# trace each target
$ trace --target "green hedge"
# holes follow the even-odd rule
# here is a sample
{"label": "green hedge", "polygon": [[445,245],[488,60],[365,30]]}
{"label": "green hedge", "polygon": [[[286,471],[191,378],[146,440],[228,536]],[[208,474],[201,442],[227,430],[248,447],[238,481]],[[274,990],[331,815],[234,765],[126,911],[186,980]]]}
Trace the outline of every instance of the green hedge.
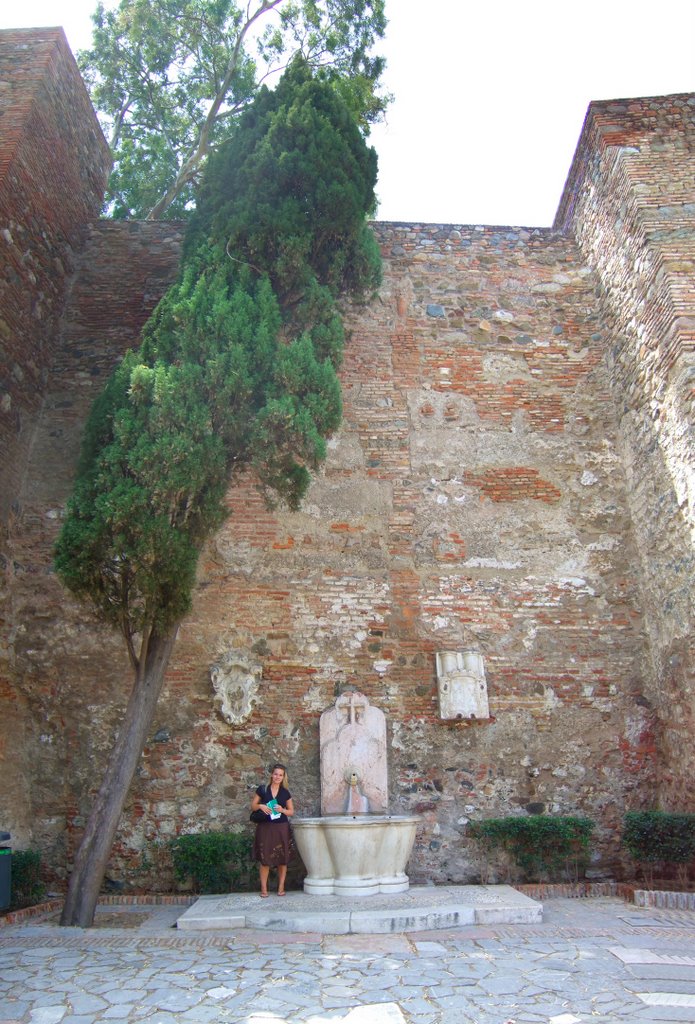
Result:
{"label": "green hedge", "polygon": [[652,882],[657,864],[663,871],[674,870],[679,881],[683,883],[687,881],[689,867],[695,858],[695,814],[669,813],[658,811],[636,811],[626,813],[623,822],[622,844],[641,867],[645,878]]}
{"label": "green hedge", "polygon": [[559,816],[531,815],[489,819],[470,823],[468,833],[477,843],[486,857],[502,852],[509,856],[520,872],[524,881],[560,881],[575,880],[583,874],[589,857],[589,844],[594,824],[589,818],[574,816]]}
{"label": "green hedge", "polygon": [[221,893],[248,888],[254,871],[252,856],[252,840],[247,832],[233,832],[214,831],[195,834],[181,835],[170,842],[175,875],[178,880],[184,882],[191,881],[194,891],[201,893]]}
{"label": "green hedge", "polygon": [[20,909],[38,904],[45,898],[46,888],[40,877],[41,871],[41,853],[37,850],[31,849],[24,851],[13,851],[11,855],[11,871],[10,910]]}

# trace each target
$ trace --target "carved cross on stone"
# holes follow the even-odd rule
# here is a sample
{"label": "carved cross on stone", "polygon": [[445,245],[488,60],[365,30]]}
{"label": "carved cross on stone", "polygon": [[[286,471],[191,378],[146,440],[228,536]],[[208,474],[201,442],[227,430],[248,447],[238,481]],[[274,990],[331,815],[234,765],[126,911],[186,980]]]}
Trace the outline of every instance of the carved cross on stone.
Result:
{"label": "carved cross on stone", "polygon": [[352,691],[341,695],[336,702],[336,707],[345,713],[346,720],[351,724],[359,723],[361,721],[366,704],[366,698],[360,693]]}

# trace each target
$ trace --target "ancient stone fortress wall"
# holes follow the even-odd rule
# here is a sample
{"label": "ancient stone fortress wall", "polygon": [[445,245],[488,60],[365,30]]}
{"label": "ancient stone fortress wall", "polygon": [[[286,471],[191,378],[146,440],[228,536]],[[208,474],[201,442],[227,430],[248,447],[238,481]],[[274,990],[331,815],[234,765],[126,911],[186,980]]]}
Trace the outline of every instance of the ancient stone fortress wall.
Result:
{"label": "ancient stone fortress wall", "polygon": [[[613,353],[623,342],[601,274],[574,243],[569,215],[567,230],[376,223],[385,263],[384,287],[369,305],[347,310],[352,332],[343,368],[344,422],[300,512],[266,510],[250,478],[229,491],[230,518],[202,555],[193,610],[182,627],[155,725],[129,799],[109,870],[116,883],[167,885],[157,844],[181,831],[244,823],[249,794],[275,757],[289,763],[292,792],[301,815],[319,811],[318,716],[343,688],[357,688],[388,717],[390,809],[423,817],[409,871],[412,881],[473,880],[478,869],[464,828],[470,818],[531,811],[587,813],[596,820],[603,867],[616,862],[618,826],[624,809],[655,805],[663,779],[681,779],[680,808],[693,799],[678,766],[691,756],[692,740],[682,731],[680,757],[671,756],[669,708],[655,701],[654,638],[643,612],[649,593],[643,525],[635,524],[635,490]],[[0,817],[22,842],[40,842],[58,878],[63,878],[125,701],[129,671],[122,645],[64,593],[51,571],[51,547],[70,488],[83,419],[106,374],[174,275],[181,233],[175,225],[93,223],[76,275],[8,542],[10,575],[3,607],[5,654],[1,668],[12,713],[1,721],[5,776]],[[475,718],[448,718],[437,686],[437,654],[467,651],[483,655],[488,710]],[[585,176],[567,183],[575,212],[584,200]],[[674,680],[672,708],[686,704]],[[612,183],[596,176],[595,191]]]}
{"label": "ancient stone fortress wall", "polygon": [[[91,220],[98,217],[111,158],[62,29],[0,31],[0,567],[0,671],[2,795],[1,828],[12,828],[21,821],[20,840],[25,844],[33,837],[32,794],[38,781],[33,769],[33,732],[41,726],[14,673],[14,638],[23,627],[11,612],[15,574],[30,573],[37,591],[47,570],[46,553],[35,576],[33,566],[15,565],[8,542],[17,527],[23,534],[36,528],[41,535],[46,508],[36,521],[20,509],[20,494],[44,396],[50,384],[51,364],[56,352],[68,287]],[[61,463],[41,466],[47,488]]]}
{"label": "ancient stone fortress wall", "polygon": [[50,365],[55,349],[68,283],[84,241],[87,224],[99,214],[111,157],[63,32],[59,29],[0,31],[0,523],[4,525],[19,486],[36,416],[47,382]]}
{"label": "ancient stone fortress wall", "polygon": [[645,628],[648,639],[647,692],[659,718],[659,798],[666,808],[682,806],[684,781],[695,773],[695,700],[693,604],[695,500],[695,96],[675,95],[664,97],[591,104],[556,220],[556,228],[573,232],[588,263],[596,271],[600,284],[601,310],[612,337],[606,355],[619,426],[619,448],[627,479],[629,506],[637,547]]}
{"label": "ancient stone fortress wall", "polygon": [[[248,792],[273,756],[286,759],[302,813],[318,812],[318,716],[342,686],[358,686],[389,719],[391,808],[424,818],[409,874],[417,880],[474,877],[476,868],[464,843],[466,819],[528,810],[583,811],[596,817],[607,857],[624,807],[649,803],[654,794],[652,717],[642,690],[643,650],[636,566],[603,356],[604,342],[592,277],[569,240],[551,231],[379,224],[386,278],[376,301],[350,311],[352,334],[343,370],[345,422],[301,512],[278,514],[266,510],[250,479],[229,492],[231,518],[203,555],[195,607],[183,626],[157,722],[129,803],[112,867],[114,877],[137,879],[142,851],[179,830],[243,821]],[[119,640],[95,626],[50,575],[50,546],[67,496],[83,418],[110,362],[135,338],[149,301],[175,267],[176,230],[166,225],[104,224],[93,230],[66,319],[65,341],[37,433],[23,498],[24,525],[13,536],[14,676],[30,711],[30,730],[17,753],[31,784],[23,822],[62,865],[78,832],[124,699],[128,668]],[[435,674],[436,652],[474,649],[484,654],[490,718],[455,720],[441,718]]]}
{"label": "ancient stone fortress wall", "polygon": [[61,873],[66,857],[66,811],[79,828],[75,807],[98,779],[106,749],[115,732],[131,674],[118,637],[96,624],[87,611],[69,600],[52,572],[52,548],[71,489],[86,416],[119,357],[137,342],[140,329],[177,271],[181,237],[180,226],[163,223],[98,221],[89,225],[86,244],[73,279],[62,323],[61,342],[53,358],[41,412],[35,420],[31,450],[24,467],[23,482],[5,544],[6,586],[0,603],[3,644],[0,663],[3,709],[0,726],[3,781],[0,816],[21,846],[32,840],[44,848]]}

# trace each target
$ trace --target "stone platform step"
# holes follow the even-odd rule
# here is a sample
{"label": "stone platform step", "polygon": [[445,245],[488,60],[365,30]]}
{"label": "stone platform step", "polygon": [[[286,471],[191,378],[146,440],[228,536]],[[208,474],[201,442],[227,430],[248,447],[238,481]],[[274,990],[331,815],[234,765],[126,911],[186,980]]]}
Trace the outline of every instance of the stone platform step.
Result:
{"label": "stone platform step", "polygon": [[288,892],[283,898],[272,892],[266,900],[257,894],[243,893],[200,897],[177,921],[177,929],[200,931],[247,928],[328,934],[411,932],[476,924],[523,923],[533,924],[542,921],[542,905],[507,885],[465,885],[461,886],[413,886],[404,893],[362,897],[310,896],[302,892]]}

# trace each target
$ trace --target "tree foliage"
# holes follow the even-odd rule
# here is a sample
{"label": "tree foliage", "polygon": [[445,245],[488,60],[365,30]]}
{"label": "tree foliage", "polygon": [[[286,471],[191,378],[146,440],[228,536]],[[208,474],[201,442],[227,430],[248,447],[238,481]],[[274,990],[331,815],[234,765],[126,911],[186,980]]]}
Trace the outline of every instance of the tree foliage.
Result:
{"label": "tree foliage", "polygon": [[214,893],[236,891],[243,887],[248,888],[251,878],[257,874],[256,865],[252,858],[252,840],[249,830],[241,832],[213,831],[180,835],[169,842],[175,877],[179,882],[192,884],[194,893]]}
{"label": "tree foliage", "polygon": [[78,53],[78,62],[110,142],[115,164],[105,202],[114,217],[182,218],[193,203],[195,186],[208,153],[235,131],[240,113],[249,105],[261,84],[299,55],[334,87],[363,128],[381,115],[388,99],[376,91],[385,62],[371,51],[385,30],[384,0],[121,0],[115,8],[100,2],[93,17],[94,28],[91,48]]}
{"label": "tree foliage", "polygon": [[594,827],[593,821],[585,817],[572,815],[534,815],[484,819],[469,823],[468,835],[477,842],[488,856],[494,851],[503,850],[509,855],[526,880],[531,881],[576,880],[588,861],[590,840]]}
{"label": "tree foliage", "polygon": [[[127,355],[110,380],[89,419],[75,490],[57,549],[56,566],[66,584],[78,595],[91,599],[102,616],[123,630],[135,665],[134,637],[154,627],[165,629],[187,612],[200,544],[225,517],[224,494],[232,471],[251,465],[264,485],[295,509],[325,453],[325,438],[340,424],[341,404],[337,373],[343,347],[343,327],[335,297],[345,291],[358,295],[378,282],[379,256],[364,218],[374,201],[376,160],[337,94],[296,60],[272,93],[264,87],[233,138],[210,164],[199,212],[189,228],[181,279],[165,296],[145,328],[140,349]],[[253,187],[260,174],[265,184],[263,191]]]}
{"label": "tree foliage", "polygon": [[3,855],[11,859],[11,890],[10,911],[32,906],[42,902],[46,897],[46,886],[41,877],[41,852],[37,849],[29,849],[24,851],[12,850],[3,850]]}
{"label": "tree foliage", "polygon": [[657,811],[634,811],[625,813],[623,822],[622,843],[632,857],[641,867],[643,873],[649,884],[653,883],[654,869],[658,864],[663,871],[674,871],[681,882],[686,884],[688,877],[688,869],[692,864],[695,857],[695,814]]}
{"label": "tree foliage", "polygon": [[[344,334],[337,298],[345,293],[361,297],[376,287],[380,274],[379,253],[364,221],[375,200],[376,161],[338,92],[297,58],[272,92],[263,87],[253,105],[243,114],[236,133],[210,163],[199,209],[189,227],[179,281],[167,292],[144,329],[138,351],[128,353],[113,374],[89,417],[76,483],[56,549],[56,570],[71,592],[92,603],[99,616],[123,632],[136,678],[122,731],[86,831],[63,916],[63,924],[90,924],[94,909],[81,905],[81,890],[94,890],[91,845],[100,847],[98,871],[102,874],[122,805],[141,750],[180,620],[189,608],[200,546],[225,518],[225,491],[237,472],[251,467],[268,495],[296,509],[326,451],[325,439],[340,423],[341,401],[337,370],[341,360]],[[264,188],[254,187],[260,173]]]}

